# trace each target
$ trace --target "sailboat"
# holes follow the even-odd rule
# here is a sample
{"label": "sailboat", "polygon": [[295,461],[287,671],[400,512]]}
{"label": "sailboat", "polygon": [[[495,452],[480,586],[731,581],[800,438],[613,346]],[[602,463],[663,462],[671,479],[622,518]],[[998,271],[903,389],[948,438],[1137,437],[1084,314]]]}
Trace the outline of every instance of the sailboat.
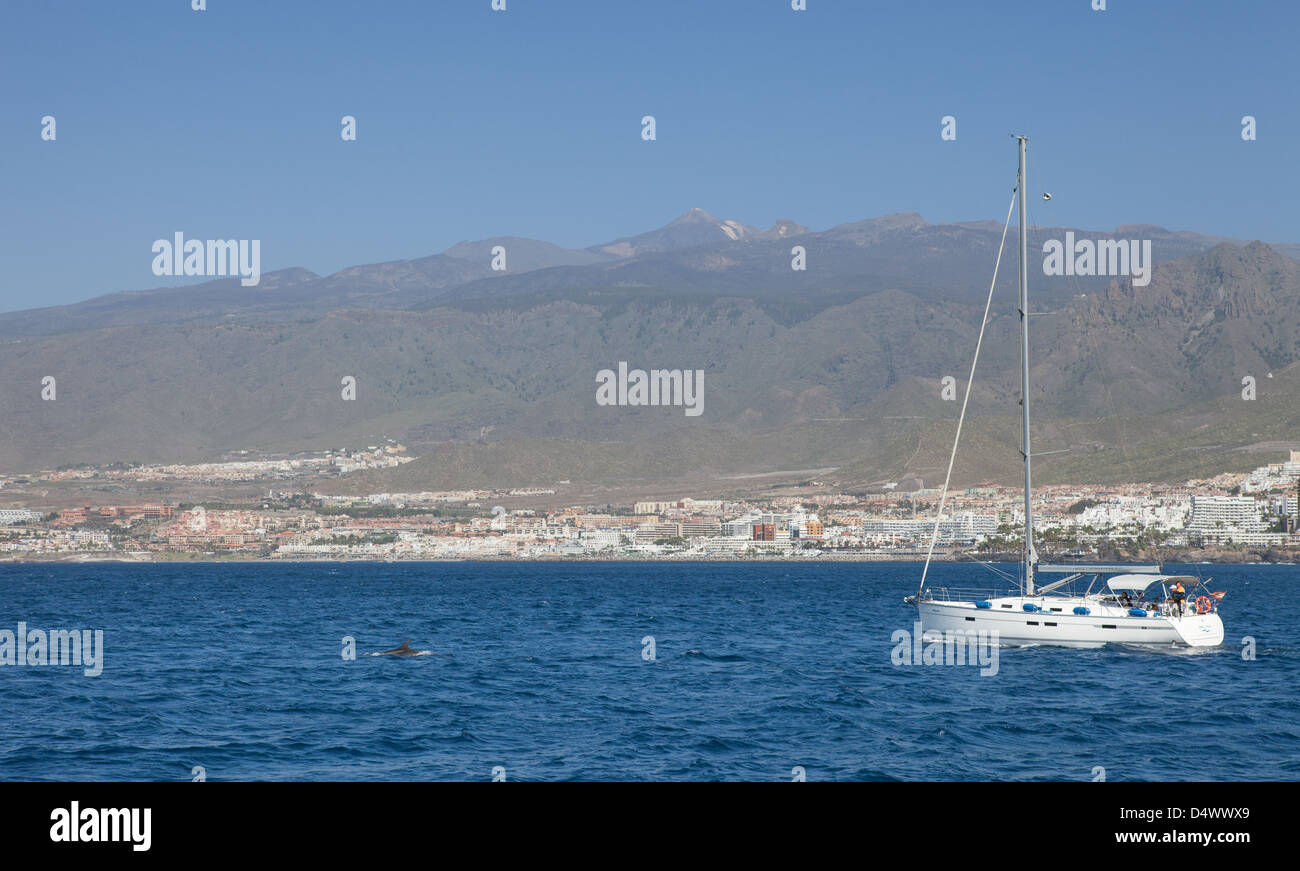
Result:
{"label": "sailboat", "polygon": [[[1115,644],[1201,648],[1221,645],[1225,630],[1218,612],[1223,592],[1213,592],[1195,576],[1166,574],[1159,565],[1128,566],[1108,565],[1039,564],[1034,544],[1030,439],[1028,261],[1026,205],[1028,137],[1016,136],[1019,147],[1019,169],[1011,206],[1019,205],[1019,302],[1021,357],[1022,454],[1024,475],[1024,531],[1022,576],[1018,588],[1001,593],[929,586],[928,574],[948,489],[946,478],[919,591],[905,600],[916,607],[923,634],[928,637],[988,638],[1001,646],[1035,644],[1087,648]],[[951,475],[989,308],[987,304],[948,468],[948,480]],[[1037,578],[1040,574],[1066,576],[1039,586]],[[988,299],[991,304],[997,273],[996,265]]]}

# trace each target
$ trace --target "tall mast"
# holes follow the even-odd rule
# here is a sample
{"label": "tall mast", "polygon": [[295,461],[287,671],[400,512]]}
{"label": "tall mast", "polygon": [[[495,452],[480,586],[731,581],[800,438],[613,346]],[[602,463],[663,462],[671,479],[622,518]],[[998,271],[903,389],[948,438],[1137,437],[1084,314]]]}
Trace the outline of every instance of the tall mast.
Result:
{"label": "tall mast", "polygon": [[1024,464],[1024,486],[1025,546],[1024,550],[1025,570],[1025,589],[1027,596],[1034,593],[1034,568],[1037,561],[1034,545],[1032,509],[1029,390],[1028,252],[1026,207],[1027,201],[1027,181],[1026,158],[1028,137],[1017,136],[1019,147],[1018,201],[1019,223],[1019,309],[1021,328],[1021,354],[1022,370],[1021,374],[1022,434],[1022,453]]}

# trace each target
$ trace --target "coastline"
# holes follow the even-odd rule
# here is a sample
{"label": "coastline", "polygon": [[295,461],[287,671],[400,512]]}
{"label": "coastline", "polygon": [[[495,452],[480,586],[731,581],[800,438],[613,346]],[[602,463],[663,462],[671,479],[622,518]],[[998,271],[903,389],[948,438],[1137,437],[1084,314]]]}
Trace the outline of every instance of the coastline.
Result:
{"label": "coastline", "polygon": [[[155,559],[70,554],[38,558],[0,558],[0,565],[52,565],[158,564],[163,565],[242,563],[276,564],[435,563],[593,563],[616,562],[639,563],[816,563],[839,562],[888,563],[925,563],[924,557],[895,554],[852,553],[848,554],[823,553],[814,556],[796,557],[783,555],[740,557],[734,554],[709,556],[695,554],[683,556],[622,554],[612,555],[565,555],[518,557],[501,555],[453,557],[410,557],[376,558],[371,556],[306,558],[253,557],[238,555],[184,559],[169,558]],[[1089,563],[1198,565],[1296,565],[1299,559],[1262,558],[1261,554],[1233,554],[1231,559],[1225,555],[1181,554],[1125,556],[1090,559]],[[996,554],[977,559],[967,554],[936,554],[931,561],[966,563],[982,562],[998,564],[1019,562],[1019,556]],[[1044,562],[1050,562],[1057,558],[1044,557]]]}

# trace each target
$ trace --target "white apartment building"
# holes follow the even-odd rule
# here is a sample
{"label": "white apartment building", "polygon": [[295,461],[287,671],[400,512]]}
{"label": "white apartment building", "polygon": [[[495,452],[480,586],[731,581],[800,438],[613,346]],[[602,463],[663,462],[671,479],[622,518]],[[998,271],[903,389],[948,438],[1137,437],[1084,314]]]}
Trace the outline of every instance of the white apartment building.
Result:
{"label": "white apartment building", "polygon": [[1292,450],[1287,461],[1282,463],[1270,464],[1256,469],[1244,479],[1241,485],[1241,492],[1249,493],[1281,488],[1294,488],[1300,477],[1300,451]]}
{"label": "white apartment building", "polygon": [[[876,542],[897,541],[928,541],[935,528],[934,518],[883,518],[866,518],[861,525],[861,534]],[[951,542],[959,541],[972,542],[996,533],[998,528],[997,515],[965,512],[941,520],[938,527],[938,537],[940,541]]]}
{"label": "white apartment building", "polygon": [[600,550],[623,547],[632,543],[632,537],[629,533],[610,529],[583,529],[579,541],[586,550]]}
{"label": "white apartment building", "polygon": [[110,539],[108,533],[103,531],[96,531],[77,530],[67,533],[67,540],[75,547],[85,549],[110,549]]}
{"label": "white apartment building", "polygon": [[1172,531],[1182,529],[1186,524],[1189,514],[1189,505],[1185,503],[1173,504],[1160,504],[1133,497],[1120,497],[1102,504],[1090,506],[1077,515],[1073,525],[1105,529],[1135,525],[1144,529],[1152,529],[1160,531]]}
{"label": "white apartment building", "polygon": [[1186,528],[1190,538],[1208,542],[1259,545],[1278,544],[1286,537],[1280,533],[1269,533],[1261,514],[1262,504],[1253,498],[1244,496],[1193,496],[1191,514]]}

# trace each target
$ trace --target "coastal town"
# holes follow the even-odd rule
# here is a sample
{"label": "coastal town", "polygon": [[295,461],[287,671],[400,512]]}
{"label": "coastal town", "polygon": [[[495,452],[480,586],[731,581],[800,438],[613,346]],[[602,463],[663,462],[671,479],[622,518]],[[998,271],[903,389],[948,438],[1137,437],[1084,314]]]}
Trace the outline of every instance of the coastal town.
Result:
{"label": "coastal town", "polygon": [[[389,444],[296,458],[236,459],[224,463],[59,470],[21,479],[0,479],[0,496],[13,485],[75,481],[271,481],[255,499],[60,506],[15,505],[0,497],[0,549],[0,560],[129,560],[152,561],[232,559],[299,560],[639,559],[920,559],[929,552],[932,535],[937,558],[993,557],[1018,552],[1024,511],[1020,488],[988,484],[949,490],[939,519],[940,491],[915,478],[846,492],[810,480],[793,493],[741,498],[680,498],[635,500],[627,504],[565,505],[563,490],[536,487],[339,495],[310,489],[313,481],[338,480],[357,470],[391,468],[412,461],[401,445]],[[1083,559],[1110,555],[1238,561],[1293,561],[1300,553],[1300,451],[1292,451],[1251,472],[1172,484],[1038,487],[1033,497],[1040,555]]]}

